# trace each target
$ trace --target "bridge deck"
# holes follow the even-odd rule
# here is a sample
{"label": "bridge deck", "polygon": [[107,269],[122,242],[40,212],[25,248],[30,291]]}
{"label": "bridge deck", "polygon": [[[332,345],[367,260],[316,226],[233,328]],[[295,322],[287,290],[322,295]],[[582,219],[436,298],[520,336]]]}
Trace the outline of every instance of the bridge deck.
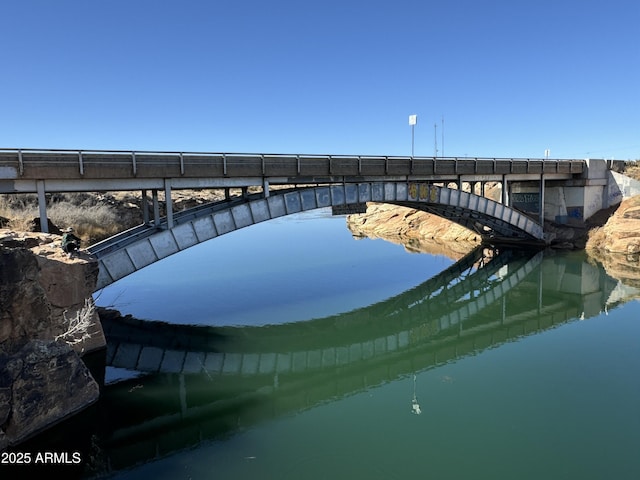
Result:
{"label": "bridge deck", "polygon": [[581,173],[586,169],[585,160],[501,158],[483,158],[321,155],[153,152],[37,150],[20,150],[0,149],[0,193],[35,192],[37,181],[46,181],[48,191],[84,191],[102,188],[117,190],[164,188],[163,184],[152,180],[171,179],[173,188],[202,188],[216,186],[234,186],[260,184],[267,178],[273,183],[341,182],[349,178],[361,180],[368,177],[376,177],[413,179],[454,178],[464,175],[480,178],[507,175],[560,175],[563,179]]}

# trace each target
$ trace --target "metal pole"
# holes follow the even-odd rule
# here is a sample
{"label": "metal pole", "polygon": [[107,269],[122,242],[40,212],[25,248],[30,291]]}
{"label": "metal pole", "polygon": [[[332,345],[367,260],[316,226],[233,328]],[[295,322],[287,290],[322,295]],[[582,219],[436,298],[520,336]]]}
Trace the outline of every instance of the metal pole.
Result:
{"label": "metal pole", "polygon": [[414,131],[415,125],[412,125],[412,142],[411,155],[413,158],[414,154]]}

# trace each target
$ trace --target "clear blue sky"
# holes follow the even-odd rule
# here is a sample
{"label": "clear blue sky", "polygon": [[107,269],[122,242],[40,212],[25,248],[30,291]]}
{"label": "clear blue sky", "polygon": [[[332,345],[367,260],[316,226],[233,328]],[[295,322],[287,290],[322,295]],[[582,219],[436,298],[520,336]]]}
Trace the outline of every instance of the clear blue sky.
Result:
{"label": "clear blue sky", "polygon": [[549,0],[332,0],[312,1],[254,0],[166,1],[160,0],[58,1],[15,0],[1,2],[0,83],[0,148],[45,148],[386,155],[411,154],[410,114],[418,114],[414,143],[416,155],[433,156],[437,144],[439,156],[542,157],[548,148],[553,158],[640,159],[640,4],[637,0],[581,1]]}

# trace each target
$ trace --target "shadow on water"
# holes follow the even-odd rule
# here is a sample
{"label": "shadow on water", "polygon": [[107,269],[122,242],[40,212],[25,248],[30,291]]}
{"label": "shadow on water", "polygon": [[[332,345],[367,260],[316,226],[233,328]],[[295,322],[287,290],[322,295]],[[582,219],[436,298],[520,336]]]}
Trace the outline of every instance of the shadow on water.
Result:
{"label": "shadow on water", "polygon": [[573,321],[599,315],[607,305],[617,283],[600,268],[579,257],[570,262],[552,252],[480,247],[435,277],[395,297],[343,314],[279,325],[238,327],[184,326],[117,316],[104,310],[101,316],[108,341],[105,365],[138,372],[139,376],[103,386],[101,402],[87,413],[81,427],[94,426],[83,453],[91,475],[105,474],[163,457],[210,440],[224,438],[269,419],[312,408],[418,372],[428,370]]}

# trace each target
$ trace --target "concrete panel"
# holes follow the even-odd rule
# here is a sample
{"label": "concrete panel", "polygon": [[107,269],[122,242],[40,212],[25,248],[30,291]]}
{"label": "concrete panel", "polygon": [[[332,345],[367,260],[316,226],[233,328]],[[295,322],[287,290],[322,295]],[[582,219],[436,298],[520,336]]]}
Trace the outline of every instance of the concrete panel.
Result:
{"label": "concrete panel", "polygon": [[387,349],[386,338],[382,337],[384,338],[376,338],[374,341],[374,351],[376,356],[386,353]]}
{"label": "concrete panel", "polygon": [[140,269],[152,263],[156,262],[159,258],[156,254],[149,239],[144,239],[126,248],[130,258],[133,262],[137,270]]}
{"label": "concrete panel", "polygon": [[135,370],[137,364],[141,349],[141,345],[121,343],[118,347],[111,365],[122,368],[126,368],[130,369]]}
{"label": "concrete panel", "polygon": [[119,250],[103,258],[102,261],[110,276],[115,280],[122,278],[136,271],[135,267],[125,250]]}
{"label": "concrete panel", "polygon": [[468,208],[470,208],[472,210],[478,210],[478,202],[479,197],[475,195],[469,195]]}
{"label": "concrete panel", "polygon": [[271,195],[267,200],[271,217],[274,218],[286,215],[286,211],[284,199],[283,195]]}
{"label": "concrete panel", "polygon": [[141,371],[150,372],[155,372],[159,371],[164,353],[163,349],[157,347],[145,346],[140,353],[139,358],[137,364],[137,369]]}
{"label": "concrete panel", "polygon": [[150,241],[156,253],[159,258],[164,258],[175,253],[179,251],[179,249],[174,237],[171,231],[162,231],[150,237]]}
{"label": "concrete panel", "polygon": [[248,353],[243,355],[241,373],[245,375],[254,375],[258,372],[259,362],[260,358],[258,353]]}
{"label": "concrete panel", "polygon": [[250,207],[247,203],[242,205],[239,205],[232,208],[231,211],[234,221],[236,228],[242,228],[254,224]]}
{"label": "concrete panel", "polygon": [[294,352],[292,356],[292,372],[304,372],[307,368],[307,352]]}
{"label": "concrete panel", "polygon": [[213,220],[217,231],[219,235],[225,234],[235,230],[235,226],[234,222],[233,217],[230,211],[224,211],[213,214]]}
{"label": "concrete panel", "polygon": [[332,205],[345,205],[345,193],[342,185],[332,185],[330,188],[331,191]]}
{"label": "concrete panel", "polygon": [[240,373],[242,363],[242,359],[243,355],[239,353],[228,353],[224,355],[222,371],[223,374],[236,374]]}
{"label": "concrete panel", "polygon": [[287,214],[297,213],[302,211],[302,207],[301,200],[299,192],[291,192],[293,193],[288,193],[284,195],[285,199],[285,203]]}
{"label": "concrete panel", "polygon": [[358,343],[354,344],[352,344],[349,348],[349,355],[351,362],[361,361],[362,359],[363,352],[362,351],[362,344]]}
{"label": "concrete panel", "polygon": [[182,370],[186,353],[187,352],[182,351],[170,350],[165,350],[160,369],[162,372],[175,373],[180,373]]}
{"label": "concrete panel", "polygon": [[191,222],[190,222],[176,226],[172,230],[176,241],[180,250],[183,250],[199,243],[199,241],[193,226]]}
{"label": "concrete panel", "polygon": [[213,220],[212,216],[208,215],[207,216],[196,219],[192,221],[193,228],[198,239],[201,242],[214,238],[218,235]]}
{"label": "concrete panel", "polygon": [[602,186],[585,186],[584,189],[584,219],[588,219],[595,213],[603,208],[604,201],[603,197],[604,187]]}
{"label": "concrete panel", "polygon": [[260,374],[270,373],[274,373],[276,365],[276,353],[265,353],[260,355],[260,361],[258,370]]}
{"label": "concrete panel", "polygon": [[98,276],[96,284],[96,291],[107,285],[111,284],[115,279],[112,278],[101,260],[99,262],[99,267]]}
{"label": "concrete panel", "polygon": [[408,200],[408,185],[405,183],[400,183],[396,184],[396,200],[399,201],[404,201]]}
{"label": "concrete panel", "polygon": [[313,350],[308,352],[307,359],[307,364],[309,369],[317,369],[322,368],[322,350]]}
{"label": "concrete panel", "polygon": [[398,347],[398,339],[396,335],[389,335],[386,340],[387,340],[387,347],[388,351],[396,351]]}
{"label": "concrete panel", "polygon": [[336,353],[335,348],[327,348],[322,350],[322,367],[331,367],[335,366],[336,362]]}
{"label": "concrete panel", "polygon": [[314,190],[305,190],[300,192],[301,201],[302,203],[302,207],[303,211],[306,211],[314,209],[318,207],[316,200],[316,194]]}
{"label": "concrete panel", "polygon": [[461,201],[460,197],[463,192],[459,190],[449,189],[441,189],[441,203],[443,204],[456,206],[460,205]]}
{"label": "concrete panel", "polygon": [[367,202],[371,201],[371,185],[367,183],[362,183],[364,184],[358,184],[358,194],[359,202]]}
{"label": "concrete panel", "polygon": [[192,351],[186,353],[186,354],[182,371],[186,373],[200,373],[203,368],[205,359],[205,352],[190,352]]}
{"label": "concrete panel", "polygon": [[359,201],[358,194],[358,185],[354,184],[348,184],[344,186],[345,192],[345,200],[347,204],[353,204],[358,202]]}
{"label": "concrete panel", "polygon": [[373,357],[375,350],[374,343],[372,340],[362,343],[362,356],[363,360],[365,360]]}
{"label": "concrete panel", "polygon": [[477,210],[482,213],[487,213],[488,206],[488,202],[486,198],[482,197],[481,197],[477,199]]}
{"label": "concrete panel", "polygon": [[315,189],[316,201],[318,207],[327,207],[331,206],[331,193],[329,187],[320,187]]}
{"label": "concrete panel", "polygon": [[266,199],[261,200],[253,201],[250,205],[252,216],[255,223],[257,223],[271,219],[270,213]]}
{"label": "concrete panel", "polygon": [[207,353],[205,359],[203,368],[206,373],[220,373],[222,369],[222,366],[224,362],[224,354],[220,353]]}
{"label": "concrete panel", "polygon": [[287,353],[278,353],[276,361],[276,370],[278,373],[287,372],[291,371],[291,355]]}
{"label": "concrete panel", "polygon": [[345,365],[349,363],[349,352],[348,347],[344,346],[341,346],[336,348],[336,365]]}
{"label": "concrete panel", "polygon": [[372,201],[381,202],[385,201],[384,200],[384,185],[380,183],[375,183],[371,185],[371,191]]}
{"label": "concrete panel", "polygon": [[18,178],[18,171],[15,167],[0,166],[0,179],[14,179]]}
{"label": "concrete panel", "polygon": [[393,183],[385,183],[384,186],[384,197],[385,201],[395,201],[396,199],[396,195],[395,184]]}

